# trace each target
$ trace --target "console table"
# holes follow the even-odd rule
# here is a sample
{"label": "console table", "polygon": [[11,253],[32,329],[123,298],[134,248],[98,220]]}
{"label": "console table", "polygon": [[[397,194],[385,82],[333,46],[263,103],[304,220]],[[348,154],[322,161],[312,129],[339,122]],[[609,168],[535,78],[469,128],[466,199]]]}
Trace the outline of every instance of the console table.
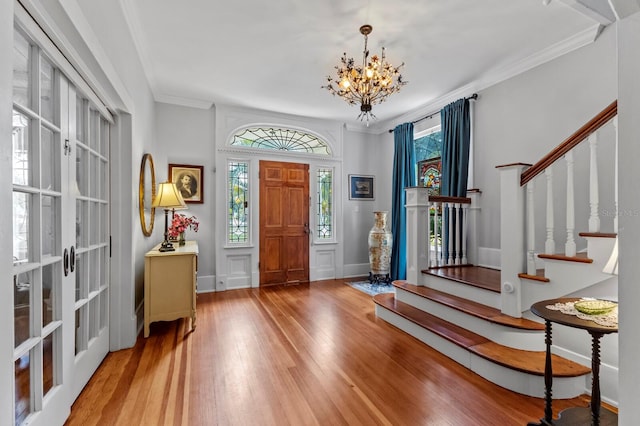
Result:
{"label": "console table", "polygon": [[144,303],[144,338],[149,337],[150,323],[158,321],[169,321],[187,317],[191,317],[191,328],[195,331],[196,323],[196,301],[198,244],[194,241],[187,241],[185,245],[180,247],[175,244],[175,251],[163,252],[158,251],[160,244],[145,254]]}
{"label": "console table", "polygon": [[[607,410],[601,410],[600,381],[599,377],[600,363],[600,340],[603,335],[617,332],[619,328],[602,326],[592,321],[580,319],[576,316],[563,313],[557,310],[548,309],[547,306],[562,303],[574,302],[581,299],[577,298],[560,298],[537,302],[531,306],[531,312],[545,320],[545,335],[546,351],[544,380],[545,384],[545,409],[544,416],[539,423],[529,423],[529,426],[590,425],[617,425],[617,414]],[[579,329],[585,330],[592,336],[592,387],[590,408],[584,407],[575,407],[564,410],[560,413],[558,419],[553,420],[552,409],[552,360],[551,356],[552,334],[552,322]]]}

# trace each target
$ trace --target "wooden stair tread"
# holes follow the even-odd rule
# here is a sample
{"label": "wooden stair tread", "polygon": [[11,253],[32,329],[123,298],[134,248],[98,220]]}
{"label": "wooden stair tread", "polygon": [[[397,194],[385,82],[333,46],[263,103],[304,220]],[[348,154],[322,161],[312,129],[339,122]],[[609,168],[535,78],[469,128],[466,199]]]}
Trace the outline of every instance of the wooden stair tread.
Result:
{"label": "wooden stair tread", "polygon": [[574,256],[567,256],[564,254],[546,254],[542,253],[537,256],[540,258],[554,260],[559,260],[575,262],[582,263],[593,263],[593,259],[587,257],[587,253],[582,252],[577,254]]}
{"label": "wooden stair tread", "polygon": [[418,286],[402,280],[398,280],[391,283],[396,287],[420,296],[465,313],[490,322],[506,326],[525,330],[544,331],[544,324],[523,318],[517,318],[503,314],[500,310],[466,299],[423,286]]}
{"label": "wooden stair tread", "polygon": [[545,282],[550,282],[549,278],[545,277],[545,270],[543,269],[537,269],[535,275],[530,275],[526,273],[520,273],[517,275],[521,278],[523,278],[536,281]]}
{"label": "wooden stair tread", "polygon": [[[401,301],[396,300],[394,295],[389,293],[375,295],[373,299],[376,304],[395,313],[429,331],[483,358],[508,368],[533,375],[544,376],[545,351],[529,351],[507,347],[491,341],[484,337],[427,313]],[[553,354],[553,377],[576,377],[590,373],[591,369]]]}
{"label": "wooden stair tread", "polygon": [[501,285],[501,271],[489,268],[474,266],[455,266],[457,267],[447,266],[449,267],[432,268],[422,271],[423,273],[451,280],[476,287],[495,292],[500,293]]}

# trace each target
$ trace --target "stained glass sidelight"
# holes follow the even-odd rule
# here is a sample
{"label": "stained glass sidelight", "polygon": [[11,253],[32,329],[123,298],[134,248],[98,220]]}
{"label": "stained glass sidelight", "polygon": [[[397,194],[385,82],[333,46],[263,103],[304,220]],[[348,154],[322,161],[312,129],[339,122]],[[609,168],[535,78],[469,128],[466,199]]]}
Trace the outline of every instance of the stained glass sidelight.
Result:
{"label": "stained glass sidelight", "polygon": [[333,236],[333,230],[332,223],[333,217],[332,202],[333,180],[333,168],[319,168],[317,171],[317,239],[322,240],[330,240]]}
{"label": "stained glass sidelight", "polygon": [[248,234],[249,230],[248,223],[248,163],[230,161],[228,164],[228,243],[244,243],[248,241]]}

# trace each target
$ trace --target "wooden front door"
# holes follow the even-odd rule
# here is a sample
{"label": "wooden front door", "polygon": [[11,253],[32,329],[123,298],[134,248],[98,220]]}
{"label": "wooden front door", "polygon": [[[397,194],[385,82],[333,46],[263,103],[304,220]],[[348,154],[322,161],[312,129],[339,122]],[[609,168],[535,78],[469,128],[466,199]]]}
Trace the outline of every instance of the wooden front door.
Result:
{"label": "wooden front door", "polygon": [[279,284],[309,282],[309,180],[308,165],[282,162],[260,161],[260,286]]}

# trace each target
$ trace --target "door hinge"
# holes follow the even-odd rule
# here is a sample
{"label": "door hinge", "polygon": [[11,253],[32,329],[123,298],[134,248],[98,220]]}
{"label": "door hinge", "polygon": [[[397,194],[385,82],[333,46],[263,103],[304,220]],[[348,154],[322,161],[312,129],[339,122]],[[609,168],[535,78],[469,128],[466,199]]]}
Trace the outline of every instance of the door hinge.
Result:
{"label": "door hinge", "polygon": [[110,234],[109,239],[109,258],[113,257],[112,256],[112,237]]}

